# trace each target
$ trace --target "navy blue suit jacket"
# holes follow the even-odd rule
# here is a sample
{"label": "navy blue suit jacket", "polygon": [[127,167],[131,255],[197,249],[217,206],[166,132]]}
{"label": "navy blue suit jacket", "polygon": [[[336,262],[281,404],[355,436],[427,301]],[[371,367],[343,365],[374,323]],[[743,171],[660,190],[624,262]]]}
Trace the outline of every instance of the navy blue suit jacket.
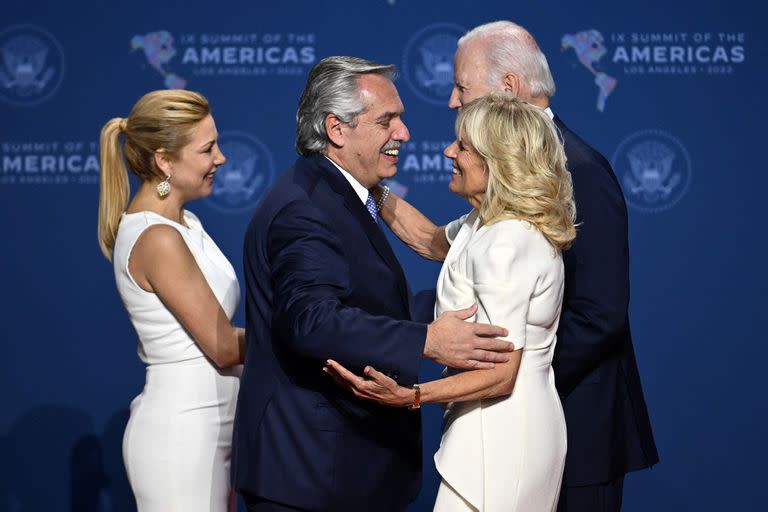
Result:
{"label": "navy blue suit jacket", "polygon": [[642,391],[632,342],[628,313],[629,299],[629,264],[627,210],[620,186],[608,161],[569,129],[556,117],[555,122],[562,134],[568,167],[572,175],[579,227],[577,237],[571,248],[563,254],[565,270],[565,293],[554,362],[556,385],[563,401],[568,434],[568,447],[564,483],[569,486],[593,485],[611,480],[628,472],[647,467],[659,460]]}
{"label": "navy blue suit jacket", "polygon": [[409,308],[410,296],[403,272],[384,235],[344,177],[324,156],[301,157],[291,169],[284,173],[262,199],[247,230],[244,247],[247,353],[237,406],[234,441],[233,478],[237,491],[308,510],[349,511],[398,511],[417,496],[421,479],[421,426],[419,413],[361,401],[335,384],[322,370],[326,359],[333,358],[357,373],[370,364],[405,386],[416,384],[426,336],[426,325],[411,321]]}

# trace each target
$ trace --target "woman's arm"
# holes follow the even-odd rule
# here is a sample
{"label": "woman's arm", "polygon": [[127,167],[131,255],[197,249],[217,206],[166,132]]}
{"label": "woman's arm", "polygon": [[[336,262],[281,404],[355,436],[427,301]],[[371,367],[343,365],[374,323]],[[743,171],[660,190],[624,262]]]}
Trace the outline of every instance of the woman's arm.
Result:
{"label": "woman's arm", "polygon": [[510,353],[510,360],[505,363],[497,363],[493,369],[467,371],[420,385],[421,403],[450,402],[456,402],[483,399],[509,395],[513,390],[522,355],[522,348]]}
{"label": "woman's arm", "polygon": [[[450,246],[447,240],[444,226],[437,226],[418,210],[403,199],[392,193],[389,193],[380,210],[379,214],[395,234],[414,251],[425,258],[440,261],[444,260]],[[384,191],[382,186],[378,186],[373,192],[378,201]]]}
{"label": "woman's arm", "polygon": [[[423,384],[420,388],[422,402],[440,402],[463,401],[495,397],[509,394],[513,389],[526,341],[527,323],[530,300],[538,281],[539,272],[538,268],[543,257],[553,258],[549,245],[543,245],[535,231],[526,224],[515,221],[492,226],[479,235],[468,255],[476,301],[480,306],[476,320],[503,326],[508,329],[509,335],[503,339],[515,345],[516,351],[511,354],[508,362],[497,364],[493,369],[468,371]],[[400,386],[373,368],[365,368],[365,378],[353,374],[333,361],[328,361],[327,370],[339,383],[348,388],[358,397],[393,406],[403,406],[413,404],[414,390]]]}
{"label": "woman's arm", "polygon": [[146,229],[135,244],[129,262],[130,273],[141,288],[156,295],[190,334],[205,354],[220,368],[244,362],[245,342],[244,329],[233,327],[207,282],[198,265],[179,232],[171,226],[159,224]]}
{"label": "woman's arm", "polygon": [[[503,363],[497,363],[493,369],[467,371],[420,385],[420,403],[471,401],[509,395],[513,389],[522,356],[522,350],[516,350],[510,356],[510,361]],[[335,361],[329,359],[325,370],[341,385],[360,398],[391,406],[402,407],[414,404],[415,396],[414,389],[400,386],[392,379],[371,367],[366,367],[364,373],[366,378],[355,375]]]}

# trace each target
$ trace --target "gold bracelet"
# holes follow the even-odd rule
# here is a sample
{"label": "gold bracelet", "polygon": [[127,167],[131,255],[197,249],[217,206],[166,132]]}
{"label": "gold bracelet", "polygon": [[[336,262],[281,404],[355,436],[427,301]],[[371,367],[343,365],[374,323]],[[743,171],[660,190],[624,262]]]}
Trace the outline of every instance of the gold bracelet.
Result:
{"label": "gold bracelet", "polygon": [[419,384],[415,384],[412,386],[415,393],[413,402],[409,407],[409,409],[413,410],[420,409],[421,403],[421,393],[420,389]]}

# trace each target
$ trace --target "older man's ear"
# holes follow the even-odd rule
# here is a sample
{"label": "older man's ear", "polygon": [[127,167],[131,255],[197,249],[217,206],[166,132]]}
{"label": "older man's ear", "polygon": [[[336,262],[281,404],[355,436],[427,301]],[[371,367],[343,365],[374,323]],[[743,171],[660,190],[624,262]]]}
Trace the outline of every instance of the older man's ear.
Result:
{"label": "older man's ear", "polygon": [[345,129],[347,125],[340,120],[335,114],[328,114],[325,119],[325,128],[328,139],[335,147],[343,147],[345,140]]}
{"label": "older man's ear", "polygon": [[514,97],[520,97],[521,87],[521,83],[519,79],[515,74],[510,72],[505,74],[503,78],[504,90],[511,93]]}

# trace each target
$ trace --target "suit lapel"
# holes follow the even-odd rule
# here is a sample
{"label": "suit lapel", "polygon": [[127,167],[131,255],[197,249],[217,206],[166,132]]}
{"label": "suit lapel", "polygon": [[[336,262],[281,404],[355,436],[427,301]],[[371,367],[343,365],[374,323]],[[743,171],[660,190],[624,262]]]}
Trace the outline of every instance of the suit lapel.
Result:
{"label": "suit lapel", "polygon": [[322,173],[333,190],[343,198],[344,205],[356,221],[360,224],[374,249],[391,270],[396,274],[401,297],[405,304],[409,304],[409,295],[403,271],[384,233],[371,216],[352,187],[341,174],[325,156],[317,155],[316,162],[322,169]]}

